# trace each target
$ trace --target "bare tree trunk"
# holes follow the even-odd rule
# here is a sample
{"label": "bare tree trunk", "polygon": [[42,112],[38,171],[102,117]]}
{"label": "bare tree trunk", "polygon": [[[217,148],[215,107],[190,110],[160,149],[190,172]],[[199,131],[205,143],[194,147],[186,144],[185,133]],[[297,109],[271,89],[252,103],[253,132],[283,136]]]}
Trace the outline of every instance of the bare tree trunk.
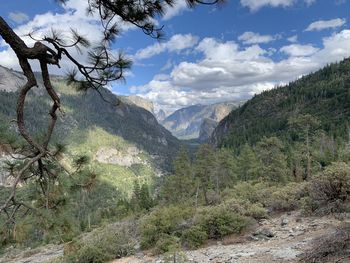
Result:
{"label": "bare tree trunk", "polygon": [[195,207],[197,208],[198,207],[198,203],[199,189],[199,184],[198,182],[197,187],[195,199]]}
{"label": "bare tree trunk", "polygon": [[312,167],[311,160],[310,146],[309,137],[309,129],[307,129],[306,136],[306,140],[307,156],[307,177],[304,179],[309,180],[307,179],[311,178],[311,172],[312,174],[311,168],[312,170],[311,165]]}

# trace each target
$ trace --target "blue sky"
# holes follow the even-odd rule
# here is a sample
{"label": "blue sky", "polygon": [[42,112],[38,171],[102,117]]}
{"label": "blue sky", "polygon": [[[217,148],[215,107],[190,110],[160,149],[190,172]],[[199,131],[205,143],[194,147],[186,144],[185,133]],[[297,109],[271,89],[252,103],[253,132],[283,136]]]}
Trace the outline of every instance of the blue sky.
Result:
{"label": "blue sky", "polygon": [[[189,10],[182,0],[172,9],[167,11],[164,18],[159,19],[159,24],[164,25],[165,39],[159,43],[131,26],[123,25],[123,34],[112,47],[117,51],[121,49],[134,59],[133,69],[126,76],[126,83],[113,84],[112,89],[117,94],[137,94],[153,101],[157,109],[162,108],[169,112],[181,107],[197,104],[206,104],[231,100],[238,101],[248,99],[254,94],[281,84],[285,84],[332,62],[338,61],[350,55],[350,29],[348,25],[350,0],[243,0],[229,1],[222,7],[200,6],[193,10]],[[85,17],[86,0],[70,0],[64,8],[60,6],[53,0],[6,0],[1,2],[0,15],[11,24],[21,36],[35,28],[39,35],[52,27],[63,29],[74,27],[93,41],[97,41],[100,33],[96,19]],[[0,45],[0,64],[12,68],[18,68],[15,56],[2,41]],[[56,68],[50,68],[53,73],[63,73]],[[72,67],[67,61],[63,63],[64,68]],[[24,37],[29,46],[32,42]]]}

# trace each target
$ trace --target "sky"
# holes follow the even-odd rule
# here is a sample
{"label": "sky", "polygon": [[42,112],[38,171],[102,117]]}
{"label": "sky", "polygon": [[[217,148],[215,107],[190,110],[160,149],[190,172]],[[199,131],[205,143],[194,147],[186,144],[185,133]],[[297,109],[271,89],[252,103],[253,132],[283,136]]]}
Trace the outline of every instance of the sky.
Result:
{"label": "sky", "polygon": [[[115,93],[121,95],[138,95],[152,101],[157,110],[162,109],[169,113],[177,109],[196,104],[208,104],[229,101],[244,101],[261,92],[297,79],[330,63],[336,62],[350,56],[350,0],[228,0],[224,6],[200,6],[190,11],[183,0],[178,0],[174,7],[167,10],[165,14],[157,23],[164,26],[165,39],[160,42],[149,37],[133,26],[121,23],[122,33],[116,40],[112,47],[114,52],[123,52],[134,61],[132,69],[125,74],[126,82],[114,83],[109,87]],[[39,36],[46,33],[53,28],[63,30],[75,29],[94,43],[101,38],[101,28],[96,17],[86,16],[86,0],[69,0],[65,6],[60,6],[53,0],[1,0],[0,5],[0,14],[26,42],[30,46],[34,42],[24,35],[34,31]],[[0,65],[19,70],[18,62],[15,55],[0,37]],[[66,60],[61,63],[62,69],[52,66],[49,70],[55,74],[63,74],[73,66]],[[73,51],[80,61],[84,61],[86,55]],[[38,70],[39,66],[33,62],[33,69]]]}

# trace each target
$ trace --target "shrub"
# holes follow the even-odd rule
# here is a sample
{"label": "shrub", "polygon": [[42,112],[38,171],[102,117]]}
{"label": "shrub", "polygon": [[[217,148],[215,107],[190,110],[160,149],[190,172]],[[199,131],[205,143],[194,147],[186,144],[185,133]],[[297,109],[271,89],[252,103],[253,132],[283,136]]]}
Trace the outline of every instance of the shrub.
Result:
{"label": "shrub", "polygon": [[170,251],[165,254],[163,258],[163,262],[166,263],[174,263],[172,262],[181,263],[185,263],[189,262],[187,258],[185,253],[183,251],[179,250],[180,251]]}
{"label": "shrub", "polygon": [[350,167],[347,163],[339,162],[337,163],[333,163],[329,166],[322,172],[318,174],[311,179],[309,191],[311,204],[310,206],[316,214],[327,214],[337,212],[346,212],[349,210],[350,194]]}
{"label": "shrub", "polygon": [[80,240],[73,242],[70,246],[65,248],[65,258],[64,262],[85,263],[85,262],[94,263],[106,262],[106,261],[131,255],[135,252],[136,241],[132,233],[134,231],[133,226],[129,225],[118,224],[109,226],[103,229],[98,229],[88,234]]}
{"label": "shrub", "polygon": [[229,210],[238,214],[254,218],[254,219],[258,219],[267,218],[267,211],[263,206],[261,203],[252,203],[249,201],[240,199],[232,198],[224,202],[224,206]]}
{"label": "shrub", "polygon": [[193,212],[191,208],[186,207],[172,206],[167,207],[161,207],[155,210],[151,213],[143,218],[140,225],[141,243],[141,247],[145,249],[153,247],[162,236],[167,235],[171,235],[180,236],[182,229],[186,228],[187,221],[193,216]]}
{"label": "shrub", "polygon": [[256,219],[260,219],[267,218],[268,217],[267,212],[267,211],[263,206],[262,204],[258,203],[253,203],[255,204],[250,204],[247,208],[245,213],[243,214],[246,216],[252,217],[252,218]]}
{"label": "shrub", "polygon": [[206,231],[200,226],[192,226],[192,227],[184,231],[183,232],[181,237],[182,243],[185,246],[192,249],[200,247],[208,238],[208,235]]}
{"label": "shrub", "polygon": [[229,234],[240,233],[248,224],[248,219],[245,217],[227,209],[227,208],[223,206],[213,207],[203,209],[198,216],[199,218],[197,219],[199,223],[206,232],[209,238],[219,239]]}
{"label": "shrub", "polygon": [[155,251],[157,254],[161,254],[172,251],[175,251],[181,247],[180,240],[180,239],[174,236],[166,235],[162,235],[158,240],[155,245]]}
{"label": "shrub", "polygon": [[265,206],[269,208],[274,211],[289,211],[294,210],[300,207],[300,202],[301,198],[307,194],[307,190],[306,189],[305,184],[299,183],[290,183],[283,187],[275,188],[274,190],[267,199],[268,200],[264,201]]}

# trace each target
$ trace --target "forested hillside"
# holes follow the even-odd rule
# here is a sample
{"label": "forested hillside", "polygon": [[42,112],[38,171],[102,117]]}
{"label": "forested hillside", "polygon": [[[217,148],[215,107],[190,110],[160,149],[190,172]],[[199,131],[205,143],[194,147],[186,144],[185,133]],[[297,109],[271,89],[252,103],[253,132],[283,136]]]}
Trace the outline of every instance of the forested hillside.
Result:
{"label": "forested hillside", "polygon": [[[54,84],[61,96],[63,111],[58,121],[58,125],[54,135],[54,141],[65,144],[69,144],[73,143],[78,144],[90,143],[94,139],[88,137],[89,132],[96,130],[102,130],[112,136],[116,136],[130,144],[134,144],[149,155],[152,155],[157,163],[165,166],[171,162],[171,157],[176,153],[179,146],[178,140],[174,137],[164,128],[160,125],[152,114],[144,109],[137,106],[133,103],[130,103],[128,97],[119,97],[119,98],[106,89],[101,90],[102,96],[96,92],[91,91],[82,94],[75,91],[73,87],[66,86],[63,78],[54,78]],[[25,106],[26,124],[29,130],[34,133],[38,134],[45,129],[48,117],[49,101],[41,88],[33,91]],[[0,88],[0,111],[1,125],[3,129],[7,129],[10,125],[10,121],[15,118],[15,112],[16,102],[18,95],[16,86],[12,86],[10,93]],[[21,83],[19,77],[19,73],[2,68],[3,74],[7,73],[8,76],[12,76],[12,82],[5,86],[9,88],[15,82]]]}
{"label": "forested hillside", "polygon": [[254,96],[253,98],[237,109],[232,111],[226,118],[222,120],[214,132],[211,140],[217,145],[238,148],[247,143],[251,145],[255,144],[264,136],[277,136],[288,142],[293,141],[296,139],[292,132],[289,121],[293,118],[306,114],[310,115],[319,122],[317,129],[324,131],[329,137],[335,140],[341,139],[347,141],[349,137],[350,111],[350,59],[346,59],[339,63],[329,65],[322,69],[312,74],[303,77],[283,87],[277,87],[272,90],[266,91]]}

